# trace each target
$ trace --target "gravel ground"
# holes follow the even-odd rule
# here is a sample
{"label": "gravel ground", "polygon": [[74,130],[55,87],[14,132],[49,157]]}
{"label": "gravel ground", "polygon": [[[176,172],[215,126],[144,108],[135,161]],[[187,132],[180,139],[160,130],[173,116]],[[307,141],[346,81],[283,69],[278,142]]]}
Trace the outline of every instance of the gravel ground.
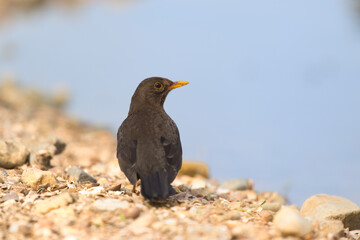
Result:
{"label": "gravel ground", "polygon": [[[276,226],[273,221],[274,216],[287,201],[277,193],[266,192],[262,193],[256,192],[251,181],[245,181],[245,190],[228,189],[221,187],[215,179],[208,179],[201,175],[189,176],[185,172],[173,182],[178,193],[167,200],[157,203],[148,203],[139,193],[139,187],[133,194],[132,187],[120,170],[115,156],[116,142],[114,135],[106,130],[84,124],[64,113],[63,108],[67,99],[61,94],[45,94],[20,88],[12,82],[3,82],[0,88],[0,139],[3,145],[0,149],[0,157],[4,163],[5,159],[11,160],[14,167],[0,168],[0,239],[192,239],[339,239],[340,236],[324,234],[317,228],[301,218],[300,230],[287,232]],[[344,230],[342,236],[351,236]]]}

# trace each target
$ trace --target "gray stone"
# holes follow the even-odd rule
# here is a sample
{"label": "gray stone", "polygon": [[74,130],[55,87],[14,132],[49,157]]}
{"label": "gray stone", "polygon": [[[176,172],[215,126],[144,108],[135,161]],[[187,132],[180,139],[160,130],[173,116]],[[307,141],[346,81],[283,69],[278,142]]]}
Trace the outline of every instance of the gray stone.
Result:
{"label": "gray stone", "polygon": [[75,181],[80,182],[89,182],[96,183],[97,181],[96,179],[82,169],[78,167],[74,166],[72,167],[70,167],[67,171],[68,175],[74,179]]}
{"label": "gray stone", "polygon": [[41,186],[47,185],[50,187],[57,185],[57,181],[55,177],[51,172],[47,171],[43,171],[39,169],[33,168],[28,168],[23,171],[21,179],[22,181],[27,187],[33,188],[31,189],[36,190]]}
{"label": "gray stone", "polygon": [[29,153],[25,145],[20,142],[16,141],[1,141],[0,139],[0,167],[9,169],[17,167],[23,165],[26,161],[28,157]]}
{"label": "gray stone", "polygon": [[312,227],[310,222],[309,222],[303,218],[300,214],[298,210],[292,207],[283,207],[282,209],[277,212],[274,218],[273,223],[276,229],[280,231],[283,235],[288,235],[293,236],[302,237],[311,232]]}
{"label": "gray stone", "polygon": [[231,179],[233,180],[229,180],[222,183],[219,188],[223,189],[227,189],[232,191],[239,190],[247,190],[252,189],[252,181],[251,181],[247,179]]}
{"label": "gray stone", "polygon": [[104,211],[109,211],[119,209],[127,209],[130,207],[130,203],[126,201],[122,201],[118,199],[99,199],[94,202],[92,207],[97,210]]}
{"label": "gray stone", "polygon": [[311,197],[306,200],[302,206],[300,213],[304,216],[310,217],[314,220],[339,220],[343,222],[344,227],[350,230],[360,229],[360,209],[358,205],[346,199],[341,197],[324,194],[319,194]]}

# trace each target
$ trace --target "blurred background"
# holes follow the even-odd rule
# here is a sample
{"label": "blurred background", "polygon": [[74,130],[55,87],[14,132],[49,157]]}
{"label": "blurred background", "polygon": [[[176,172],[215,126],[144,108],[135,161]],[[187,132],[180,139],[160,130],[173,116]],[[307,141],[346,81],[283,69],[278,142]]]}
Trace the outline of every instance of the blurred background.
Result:
{"label": "blurred background", "polygon": [[181,134],[185,159],[202,160],[210,166],[212,177],[221,181],[233,178],[250,178],[254,180],[256,189],[260,191],[277,191],[289,197],[291,203],[300,204],[308,197],[317,193],[326,193],[345,197],[360,204],[360,14],[359,1],[353,0],[277,0],[271,1],[247,0],[243,1],[233,0],[134,1],[26,0],[0,0],[0,75],[2,79],[14,77],[24,86],[36,87],[48,92],[61,88],[69,89],[71,100],[67,110],[73,115],[86,122],[107,127],[115,134],[119,125],[126,118],[132,94],[140,81],[151,76],[160,76],[175,80],[185,80],[191,83],[187,86],[171,92],[165,104],[165,109],[178,125]]}

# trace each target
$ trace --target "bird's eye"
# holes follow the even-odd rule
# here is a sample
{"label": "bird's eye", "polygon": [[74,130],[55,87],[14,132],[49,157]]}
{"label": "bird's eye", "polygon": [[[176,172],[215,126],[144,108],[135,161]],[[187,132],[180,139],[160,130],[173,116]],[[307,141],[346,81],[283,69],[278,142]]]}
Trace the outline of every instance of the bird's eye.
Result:
{"label": "bird's eye", "polygon": [[161,89],[163,86],[163,84],[159,82],[157,82],[154,84],[154,88],[157,89]]}

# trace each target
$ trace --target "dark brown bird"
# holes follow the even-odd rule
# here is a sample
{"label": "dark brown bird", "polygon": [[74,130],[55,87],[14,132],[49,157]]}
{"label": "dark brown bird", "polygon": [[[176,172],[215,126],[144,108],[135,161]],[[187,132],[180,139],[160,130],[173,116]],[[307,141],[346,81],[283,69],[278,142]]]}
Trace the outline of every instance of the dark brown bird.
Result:
{"label": "dark brown bird", "polygon": [[158,200],[165,199],[176,192],[171,185],[182,165],[182,148],[178,129],[175,123],[164,110],[163,105],[168,94],[171,90],[188,84],[186,81],[172,81],[166,78],[152,77],[144,80],[140,83],[132,97],[129,113],[127,117],[121,125],[118,131],[117,138],[118,142],[117,149],[117,157],[121,169],[134,187],[139,179],[141,179],[141,193],[146,199],[153,200]]}

